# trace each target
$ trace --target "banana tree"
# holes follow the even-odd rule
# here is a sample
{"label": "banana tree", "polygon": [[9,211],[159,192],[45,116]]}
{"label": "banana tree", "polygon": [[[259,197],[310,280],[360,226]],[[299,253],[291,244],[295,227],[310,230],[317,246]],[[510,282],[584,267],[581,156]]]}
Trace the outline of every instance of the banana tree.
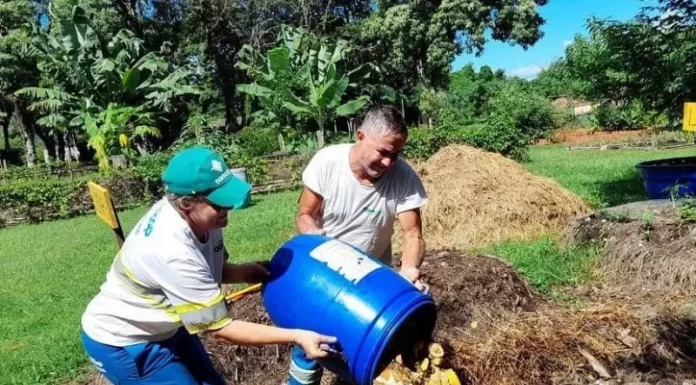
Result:
{"label": "banana tree", "polygon": [[335,44],[323,39],[315,42],[310,48],[306,61],[300,69],[299,78],[304,80],[306,97],[302,98],[292,93],[283,106],[296,114],[307,116],[315,120],[320,130],[324,133],[326,122],[334,120],[336,116],[348,116],[360,111],[369,101],[369,97],[364,95],[349,101],[343,101],[349,87],[354,88],[358,86],[359,82],[367,78],[377,68],[369,64],[364,64],[349,71],[344,70],[346,57],[350,51],[346,41],[340,40]]}
{"label": "banana tree", "polygon": [[[143,42],[127,30],[122,30],[108,41],[93,29],[81,8],[77,5],[70,20],[60,20],[61,35],[58,39],[45,31],[35,30],[33,46],[39,51],[39,65],[46,79],[42,82],[49,87],[31,87],[18,90],[16,95],[33,100],[29,109],[41,114],[40,124],[55,128],[66,126],[85,132],[89,136],[88,144],[95,149],[101,168],[109,168],[104,156],[121,153],[134,157],[133,148],[121,145],[118,138],[121,134],[145,139],[146,134],[157,136],[161,133],[155,129],[160,115],[171,110],[173,100],[181,96],[198,94],[198,90],[188,84],[187,80],[191,72],[188,67],[173,69],[164,59],[154,52],[144,52]],[[109,124],[121,123],[127,125],[121,130],[116,130]],[[92,126],[104,124],[103,128]]]}
{"label": "banana tree", "polygon": [[245,70],[254,81],[250,84],[241,84],[237,86],[238,91],[258,98],[266,112],[274,116],[279,116],[286,110],[298,115],[302,115],[314,119],[323,133],[326,123],[338,116],[348,116],[357,112],[370,101],[366,95],[346,102],[344,98],[349,88],[357,88],[359,82],[369,77],[371,72],[378,70],[375,65],[365,64],[351,70],[346,70],[348,55],[351,51],[346,41],[340,40],[334,43],[327,39],[317,37],[305,29],[282,26],[278,41],[279,47],[272,49],[264,55],[246,45],[240,53],[237,68]]}
{"label": "banana tree", "polygon": [[[280,47],[272,49],[264,56],[246,44],[238,55],[239,59],[235,67],[247,72],[254,82],[250,84],[237,84],[236,91],[258,98],[264,110],[259,113],[265,113],[267,118],[278,123],[282,123],[285,103],[296,80],[290,59],[291,51],[286,47]],[[256,116],[261,115],[257,112]]]}
{"label": "banana tree", "polygon": [[108,157],[112,155],[123,154],[129,157],[134,157],[136,153],[133,147],[136,142],[147,138],[147,136],[160,137],[160,130],[153,126],[154,121],[150,112],[145,111],[143,107],[119,106],[115,104],[109,104],[107,108],[96,113],[90,112],[90,106],[86,106],[82,113],[73,119],[73,124],[83,125],[89,137],[88,145],[96,150],[96,156],[99,162],[100,169],[109,169]]}

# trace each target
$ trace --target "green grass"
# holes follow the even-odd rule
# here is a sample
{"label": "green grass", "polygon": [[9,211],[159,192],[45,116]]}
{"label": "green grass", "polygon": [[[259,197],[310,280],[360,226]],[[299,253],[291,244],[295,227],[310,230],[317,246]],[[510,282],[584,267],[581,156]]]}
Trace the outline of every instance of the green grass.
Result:
{"label": "green grass", "polygon": [[506,260],[515,266],[516,270],[525,276],[532,285],[543,294],[553,295],[555,290],[567,286],[589,283],[593,278],[593,274],[599,255],[598,250],[591,247],[559,247],[553,238],[545,238],[534,241],[512,242],[501,243],[485,249],[486,253],[498,256]]}
{"label": "green grass", "polygon": [[655,159],[696,155],[696,149],[667,150],[653,151],[631,150],[609,150],[605,151],[591,150],[566,151],[565,147],[557,146],[541,146],[530,148],[530,160],[525,166],[533,173],[555,179],[562,185],[580,196],[595,208],[603,208],[646,199],[641,178],[635,167],[638,162]]}
{"label": "green grass", "polygon": [[[2,305],[0,316],[0,384],[50,384],[77,375],[77,371],[86,361],[78,335],[80,318],[87,303],[97,291],[105,276],[117,249],[112,233],[94,215],[70,219],[16,227],[0,230],[0,301]],[[251,208],[230,213],[230,223],[225,232],[225,240],[232,258],[239,261],[268,259],[292,232],[298,191],[255,197]],[[125,231],[129,231],[147,209],[143,207],[119,213]]]}

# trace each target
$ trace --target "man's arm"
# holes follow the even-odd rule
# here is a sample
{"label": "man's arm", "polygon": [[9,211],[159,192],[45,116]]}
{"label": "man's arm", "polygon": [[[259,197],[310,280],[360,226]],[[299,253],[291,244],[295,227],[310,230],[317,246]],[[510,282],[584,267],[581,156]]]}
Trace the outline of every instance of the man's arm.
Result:
{"label": "man's arm", "polygon": [[300,198],[298,211],[296,217],[296,231],[301,234],[305,233],[318,234],[324,235],[326,232],[317,225],[317,221],[321,208],[322,200],[322,196],[305,187],[303,192]]}
{"label": "man's arm", "polygon": [[419,273],[419,269],[423,261],[424,249],[424,241],[422,235],[422,226],[420,209],[406,210],[397,216],[402,229],[403,237],[403,251],[401,261],[401,269],[400,274],[418,285]]}

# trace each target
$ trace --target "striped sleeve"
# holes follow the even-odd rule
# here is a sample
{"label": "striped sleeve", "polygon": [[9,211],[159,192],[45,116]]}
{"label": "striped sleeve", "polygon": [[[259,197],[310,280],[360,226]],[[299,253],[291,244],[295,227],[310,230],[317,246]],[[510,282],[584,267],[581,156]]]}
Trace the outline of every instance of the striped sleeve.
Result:
{"label": "striped sleeve", "polygon": [[179,316],[182,323],[190,333],[198,333],[203,331],[220,329],[231,322],[223,292],[212,276],[211,270],[201,262],[199,256],[193,256],[172,258],[154,274],[153,278],[162,289]]}

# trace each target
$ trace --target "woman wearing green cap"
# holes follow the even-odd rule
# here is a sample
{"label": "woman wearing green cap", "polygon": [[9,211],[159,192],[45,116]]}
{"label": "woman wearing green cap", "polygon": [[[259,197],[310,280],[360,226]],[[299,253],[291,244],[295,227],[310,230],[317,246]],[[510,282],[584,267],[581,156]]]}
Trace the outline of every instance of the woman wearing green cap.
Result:
{"label": "woman wearing green cap", "polygon": [[335,338],[303,330],[290,330],[229,319],[221,284],[243,282],[253,283],[262,281],[268,273],[264,267],[255,263],[236,265],[226,262],[228,255],[223,242],[222,230],[227,224],[229,210],[244,204],[252,186],[233,176],[221,157],[209,149],[198,147],[182,151],[171,159],[162,178],[167,194],[142,217],[128,237],[113,263],[104,283],[83,314],[81,336],[89,359],[108,380],[115,384],[145,384],[152,385],[175,384],[225,384],[223,380],[215,370],[196,333],[211,332],[218,339],[241,345],[297,344],[311,357],[320,358],[327,354],[319,345],[335,342]]}

